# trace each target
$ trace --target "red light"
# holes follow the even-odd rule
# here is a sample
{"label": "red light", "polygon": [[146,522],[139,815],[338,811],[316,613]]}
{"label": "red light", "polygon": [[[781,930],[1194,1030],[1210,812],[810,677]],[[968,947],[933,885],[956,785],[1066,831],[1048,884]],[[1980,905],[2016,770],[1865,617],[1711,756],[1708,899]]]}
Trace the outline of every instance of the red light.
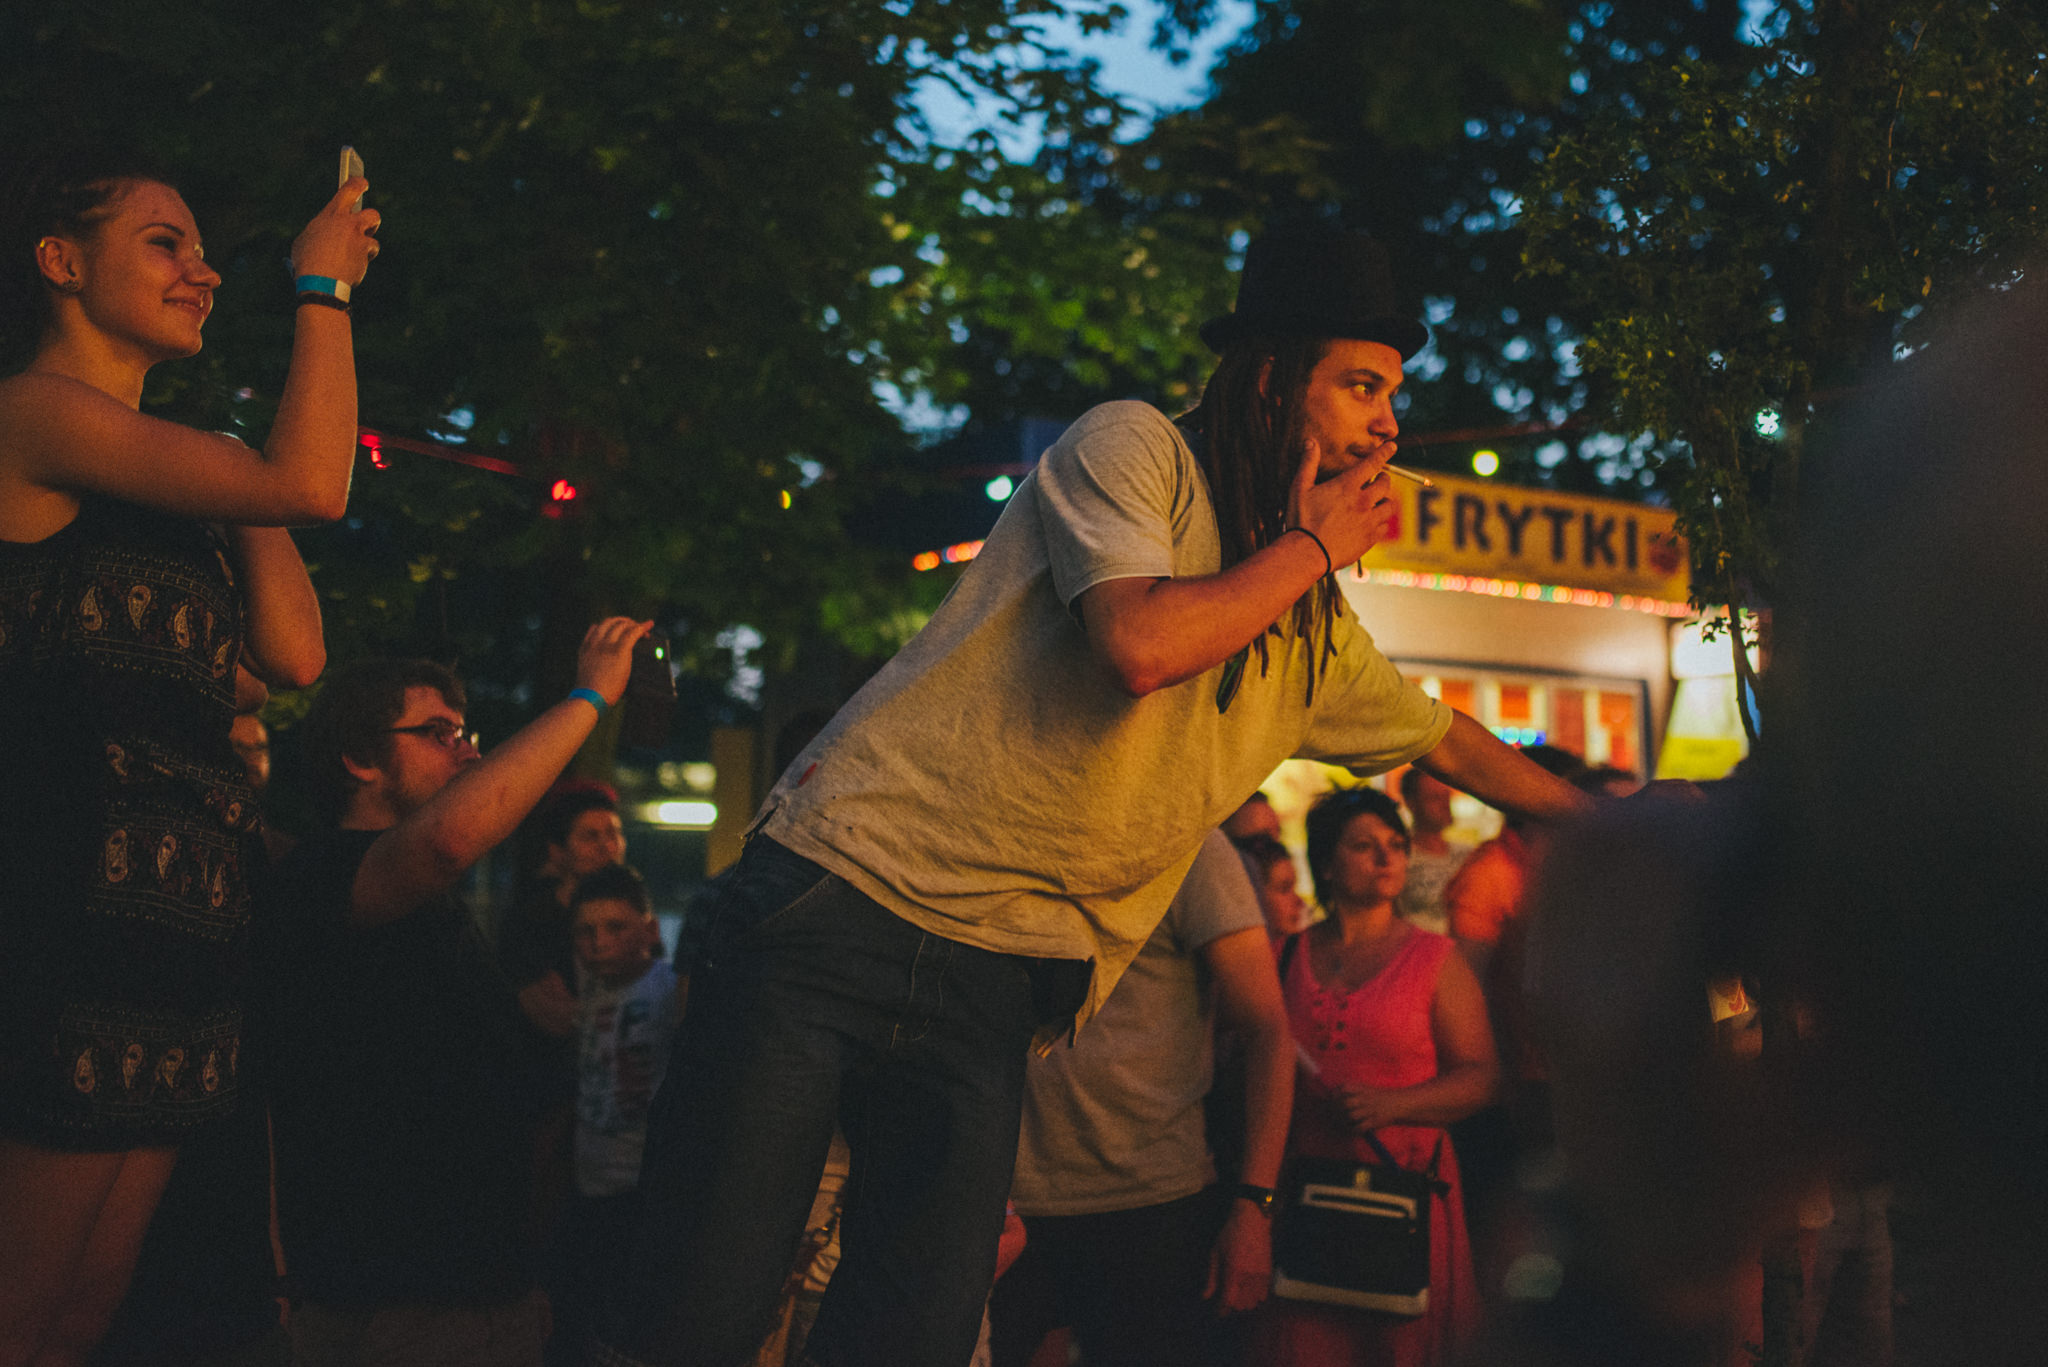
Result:
{"label": "red light", "polygon": [[382,439],[378,434],[371,432],[364,432],[359,435],[360,444],[368,451],[373,467],[379,469],[389,469],[389,461],[382,449]]}
{"label": "red light", "polygon": [[578,496],[578,489],[566,479],[558,479],[550,486],[549,495],[552,501],[565,503],[575,500]]}

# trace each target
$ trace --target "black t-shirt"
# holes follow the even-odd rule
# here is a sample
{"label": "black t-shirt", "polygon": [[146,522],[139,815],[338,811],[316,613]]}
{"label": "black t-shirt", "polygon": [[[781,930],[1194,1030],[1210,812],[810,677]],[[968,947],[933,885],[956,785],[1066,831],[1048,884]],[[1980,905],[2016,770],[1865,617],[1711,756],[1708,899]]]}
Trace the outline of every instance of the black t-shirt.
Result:
{"label": "black t-shirt", "polygon": [[[499,937],[498,961],[509,981],[520,989],[540,980],[547,972],[554,971],[573,995],[578,983],[572,942],[571,913],[556,900],[556,883],[541,880],[505,910]],[[556,1037],[543,1032],[522,1015],[522,1050],[535,1101],[559,1107],[574,1104],[577,1083],[577,1037]]]}
{"label": "black t-shirt", "polygon": [[537,882],[506,909],[499,934],[499,961],[511,983],[521,988],[542,978],[549,970],[558,974],[573,993],[577,982],[570,911],[556,899],[557,884],[545,880]]}
{"label": "black t-shirt", "polygon": [[528,1115],[519,1060],[521,1016],[468,911],[451,893],[437,896],[394,922],[367,929],[347,927],[348,898],[361,860],[380,832],[331,830],[308,839],[281,862],[270,889],[266,1026],[269,1033],[280,1225],[292,1280],[307,1299],[333,1306],[497,1302],[524,1294],[531,1282],[520,1251],[529,1169]]}

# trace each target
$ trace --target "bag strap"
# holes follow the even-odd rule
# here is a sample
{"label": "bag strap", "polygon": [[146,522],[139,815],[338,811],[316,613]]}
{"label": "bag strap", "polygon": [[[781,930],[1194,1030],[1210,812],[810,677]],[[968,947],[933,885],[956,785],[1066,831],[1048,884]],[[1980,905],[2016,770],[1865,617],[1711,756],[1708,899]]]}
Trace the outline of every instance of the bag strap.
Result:
{"label": "bag strap", "polygon": [[1376,1131],[1366,1131],[1362,1136],[1381,1162],[1388,1166],[1406,1171],[1405,1167],[1396,1160],[1380,1139]]}
{"label": "bag strap", "polygon": [[1438,1138],[1427,1168],[1418,1174],[1395,1160],[1375,1131],[1364,1131],[1363,1137],[1380,1161],[1388,1167],[1423,1177],[1434,1194],[1440,1199],[1448,1196],[1451,1187],[1438,1176],[1445,1138],[1443,1132],[1439,1131]]}

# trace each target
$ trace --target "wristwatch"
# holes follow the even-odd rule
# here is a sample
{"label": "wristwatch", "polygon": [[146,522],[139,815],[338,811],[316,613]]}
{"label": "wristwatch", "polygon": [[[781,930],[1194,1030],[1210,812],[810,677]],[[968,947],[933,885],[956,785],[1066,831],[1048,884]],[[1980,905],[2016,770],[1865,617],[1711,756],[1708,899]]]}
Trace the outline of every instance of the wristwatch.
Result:
{"label": "wristwatch", "polygon": [[1276,1193],[1273,1188],[1240,1181],[1233,1189],[1235,1198],[1250,1201],[1263,1214],[1271,1216],[1276,1199]]}

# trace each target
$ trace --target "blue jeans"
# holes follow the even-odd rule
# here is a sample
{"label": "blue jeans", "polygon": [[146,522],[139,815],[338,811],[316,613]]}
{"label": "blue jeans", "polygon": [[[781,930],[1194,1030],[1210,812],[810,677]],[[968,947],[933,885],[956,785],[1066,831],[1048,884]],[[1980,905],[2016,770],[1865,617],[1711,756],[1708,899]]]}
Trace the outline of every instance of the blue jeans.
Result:
{"label": "blue jeans", "polygon": [[1073,1004],[1087,969],[977,949],[918,929],[810,861],[756,835],[711,916],[666,1079],[653,1103],[642,1175],[643,1215],[602,1327],[593,1363],[726,1367],[749,1362],[769,1327],[812,1204],[835,1123],[843,1126],[853,1158],[841,1231],[843,1255],[806,1350],[822,1367],[966,1367],[990,1285],[1015,1152],[1026,1050],[1037,1021]]}

